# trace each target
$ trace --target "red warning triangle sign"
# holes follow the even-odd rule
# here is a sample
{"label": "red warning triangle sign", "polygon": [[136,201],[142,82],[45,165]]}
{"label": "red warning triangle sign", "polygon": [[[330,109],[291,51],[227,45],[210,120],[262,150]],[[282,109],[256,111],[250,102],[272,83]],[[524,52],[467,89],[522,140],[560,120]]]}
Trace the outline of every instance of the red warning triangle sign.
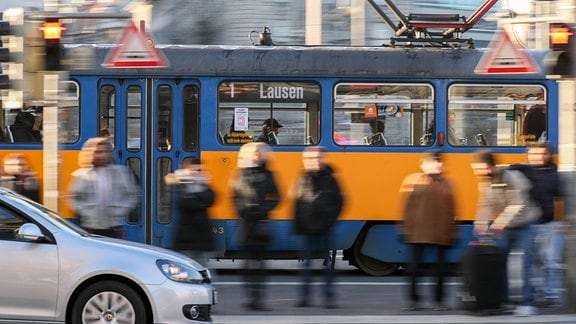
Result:
{"label": "red warning triangle sign", "polygon": [[119,41],[117,47],[114,47],[102,64],[102,66],[112,68],[157,68],[169,66],[169,62],[162,52],[154,46],[155,42],[149,34],[139,31],[132,21],[130,22]]}
{"label": "red warning triangle sign", "polygon": [[517,48],[510,38],[507,32],[501,29],[494,37],[489,46],[489,50],[482,57],[475,70],[475,73],[480,74],[491,74],[504,73],[508,74],[521,73],[539,73],[539,68],[531,56]]}

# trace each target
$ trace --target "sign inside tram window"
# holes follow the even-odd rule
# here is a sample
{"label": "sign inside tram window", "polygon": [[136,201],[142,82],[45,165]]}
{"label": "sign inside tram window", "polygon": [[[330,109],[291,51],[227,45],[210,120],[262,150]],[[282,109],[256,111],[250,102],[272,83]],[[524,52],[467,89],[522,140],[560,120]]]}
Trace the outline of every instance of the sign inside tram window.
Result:
{"label": "sign inside tram window", "polygon": [[317,84],[310,82],[222,82],[219,87],[219,101],[224,102],[307,102],[311,100],[317,100],[320,92]]}
{"label": "sign inside tram window", "polygon": [[372,104],[368,105],[366,105],[364,111],[365,111],[364,118],[369,119],[378,117],[377,116],[377,109],[376,105]]}
{"label": "sign inside tram window", "polygon": [[248,108],[235,108],[234,113],[234,131],[247,131],[249,127],[248,122]]}

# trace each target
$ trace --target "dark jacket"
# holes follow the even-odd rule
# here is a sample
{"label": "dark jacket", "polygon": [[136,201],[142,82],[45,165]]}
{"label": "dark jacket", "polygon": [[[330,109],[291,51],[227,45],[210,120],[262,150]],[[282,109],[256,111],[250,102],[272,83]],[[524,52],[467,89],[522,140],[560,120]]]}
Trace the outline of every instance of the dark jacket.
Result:
{"label": "dark jacket", "polygon": [[554,198],[562,197],[561,184],[556,165],[551,163],[551,164],[540,166],[536,166],[529,168],[526,175],[531,181],[533,186],[532,190],[535,198],[541,209],[542,213],[541,218],[535,222],[538,223],[548,223],[554,219]]}
{"label": "dark jacket", "polygon": [[179,212],[180,210],[180,219],[172,249],[179,251],[183,251],[187,250],[194,251],[209,251],[213,250],[213,245],[207,209],[214,204],[215,197],[215,193],[208,185],[203,184],[203,190],[196,192],[187,192],[185,188],[186,184],[181,184],[177,189]]}
{"label": "dark jacket", "polygon": [[294,211],[295,225],[295,232],[298,234],[311,235],[323,235],[332,227],[342,210],[344,200],[339,184],[333,175],[333,171],[328,165],[324,169],[314,172],[305,172],[300,179],[296,194],[296,203]]}
{"label": "dark jacket", "polygon": [[41,142],[42,138],[40,132],[33,130],[33,127],[35,119],[34,115],[28,112],[21,112],[17,114],[15,119],[14,124],[10,126],[10,131],[12,135],[14,142],[19,143],[28,143]]}
{"label": "dark jacket", "polygon": [[242,230],[242,239],[245,246],[264,245],[270,242],[263,242],[262,238],[257,235],[256,226],[258,226],[260,221],[268,219],[269,212],[277,206],[279,202],[279,193],[272,173],[265,166],[256,166],[258,167],[243,168],[238,170],[238,174],[232,183],[232,193],[234,205],[237,213],[243,221]]}
{"label": "dark jacket", "polygon": [[406,243],[421,244],[430,244],[446,246],[452,245],[455,238],[456,231],[455,216],[455,204],[453,192],[450,182],[442,176],[437,176],[431,177],[425,174],[419,174],[418,178],[414,178],[414,183],[412,189],[407,198],[404,211],[403,236]]}

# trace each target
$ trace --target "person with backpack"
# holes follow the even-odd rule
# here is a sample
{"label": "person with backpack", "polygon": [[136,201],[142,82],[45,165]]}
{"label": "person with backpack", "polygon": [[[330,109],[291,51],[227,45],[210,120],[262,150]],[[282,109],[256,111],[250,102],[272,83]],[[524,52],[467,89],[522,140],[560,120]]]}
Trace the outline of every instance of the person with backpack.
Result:
{"label": "person with backpack", "polygon": [[[521,171],[497,166],[494,154],[487,150],[481,150],[475,154],[471,164],[473,172],[479,179],[479,198],[476,219],[474,223],[474,233],[479,237],[494,237],[496,245],[505,251],[505,269],[507,269],[507,262],[508,256],[512,249],[518,249],[523,252],[522,273],[523,283],[521,304],[517,306],[514,312],[514,316],[532,316],[538,314],[538,310],[534,305],[534,289],[532,284],[533,238],[532,224],[540,217],[541,211],[535,202],[530,199],[531,182]],[[501,298],[502,303],[509,304],[507,271],[503,271],[502,283],[504,294]]]}
{"label": "person with backpack", "polygon": [[436,252],[437,258],[435,264],[434,274],[436,281],[434,288],[435,310],[440,311],[449,310],[444,304],[444,279],[447,274],[446,251],[453,245],[456,235],[456,224],[455,220],[456,214],[455,200],[451,182],[443,174],[443,165],[442,156],[439,151],[430,151],[422,160],[420,166],[422,172],[409,175],[402,183],[400,191],[407,196],[404,206],[402,232],[404,240],[410,247],[411,255],[408,270],[410,277],[408,296],[410,303],[404,310],[411,311],[418,310],[421,306],[421,297],[418,291],[417,277],[423,269],[423,255],[426,250]]}
{"label": "person with backpack", "polygon": [[563,196],[561,183],[556,164],[553,163],[553,156],[551,147],[545,143],[534,143],[527,148],[527,157],[530,167],[527,174],[534,186],[533,193],[535,199],[542,209],[542,214],[534,226],[535,236],[535,262],[537,274],[543,276],[542,289],[543,297],[542,306],[547,307],[561,307],[561,295],[563,275],[562,265],[564,244],[563,233]]}
{"label": "person with backpack", "polygon": [[[310,146],[305,149],[302,156],[303,160],[303,172],[297,182],[292,193],[295,197],[294,217],[295,221],[295,232],[303,237],[303,247],[301,251],[301,256],[304,261],[302,272],[302,283],[296,307],[310,307],[310,289],[312,278],[311,260],[317,255],[323,257],[325,261],[329,260],[329,252],[331,248],[332,236],[332,229],[343,208],[343,195],[332,168],[327,164],[323,149],[317,146]],[[325,280],[324,291],[324,308],[337,308],[333,288],[334,273],[329,263],[325,262],[324,276]]]}

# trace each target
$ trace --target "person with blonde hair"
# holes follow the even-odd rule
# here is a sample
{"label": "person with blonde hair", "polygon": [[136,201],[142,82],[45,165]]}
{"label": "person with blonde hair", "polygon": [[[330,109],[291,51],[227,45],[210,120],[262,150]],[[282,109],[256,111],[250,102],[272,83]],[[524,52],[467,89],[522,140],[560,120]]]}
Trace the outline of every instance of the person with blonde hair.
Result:
{"label": "person with blonde hair", "polygon": [[279,203],[279,192],[273,174],[267,167],[269,156],[269,146],[261,141],[242,145],[238,154],[238,169],[230,184],[233,202],[236,212],[241,220],[241,238],[243,247],[246,253],[246,260],[244,272],[248,301],[244,306],[250,310],[262,311],[268,309],[263,303],[266,271],[264,259],[264,253],[271,242],[273,229],[270,225],[269,214]]}
{"label": "person with blonde hair", "polygon": [[125,166],[112,163],[111,153],[112,149],[110,141],[106,138],[94,138],[86,141],[79,155],[78,161],[80,168],[74,172],[69,190],[70,205],[80,221],[80,225],[86,230],[94,234],[119,238],[123,238],[123,218],[138,204],[138,188],[131,173]]}

